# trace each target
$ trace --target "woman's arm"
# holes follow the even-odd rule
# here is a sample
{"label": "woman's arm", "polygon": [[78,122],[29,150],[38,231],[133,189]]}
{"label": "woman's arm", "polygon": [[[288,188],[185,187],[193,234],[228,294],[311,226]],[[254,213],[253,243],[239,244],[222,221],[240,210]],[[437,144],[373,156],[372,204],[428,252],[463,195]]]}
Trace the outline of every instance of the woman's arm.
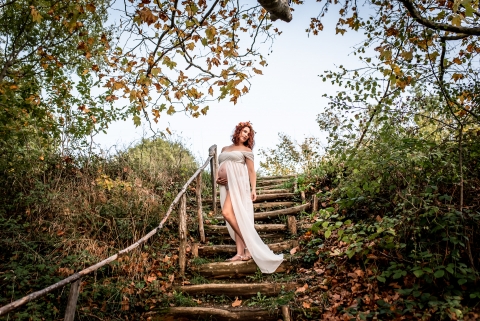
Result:
{"label": "woman's arm", "polygon": [[254,167],[254,162],[248,158],[245,159],[245,160],[249,176],[250,183],[251,187],[251,195],[252,201],[255,201],[257,197],[256,192],[256,173]]}

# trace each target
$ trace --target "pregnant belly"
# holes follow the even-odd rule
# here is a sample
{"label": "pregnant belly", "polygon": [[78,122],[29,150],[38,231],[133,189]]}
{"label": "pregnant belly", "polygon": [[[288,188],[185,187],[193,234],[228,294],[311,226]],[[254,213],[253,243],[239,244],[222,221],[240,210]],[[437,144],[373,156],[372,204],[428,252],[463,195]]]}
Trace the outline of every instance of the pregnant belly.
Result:
{"label": "pregnant belly", "polygon": [[227,179],[227,175],[226,171],[225,166],[220,166],[219,171],[218,169],[217,177],[221,179]]}

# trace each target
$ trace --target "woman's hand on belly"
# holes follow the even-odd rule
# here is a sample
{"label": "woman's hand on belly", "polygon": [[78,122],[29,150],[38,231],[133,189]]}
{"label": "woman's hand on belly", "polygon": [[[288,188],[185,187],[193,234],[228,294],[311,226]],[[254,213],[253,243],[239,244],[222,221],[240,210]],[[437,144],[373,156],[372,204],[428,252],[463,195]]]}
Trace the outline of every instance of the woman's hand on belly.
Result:
{"label": "woman's hand on belly", "polygon": [[222,185],[227,185],[228,182],[226,178],[222,178],[218,177],[216,181],[217,184]]}
{"label": "woman's hand on belly", "polygon": [[228,181],[227,180],[227,175],[226,171],[224,167],[220,166],[220,167],[217,173],[217,178],[216,180],[217,184],[223,185],[227,185]]}

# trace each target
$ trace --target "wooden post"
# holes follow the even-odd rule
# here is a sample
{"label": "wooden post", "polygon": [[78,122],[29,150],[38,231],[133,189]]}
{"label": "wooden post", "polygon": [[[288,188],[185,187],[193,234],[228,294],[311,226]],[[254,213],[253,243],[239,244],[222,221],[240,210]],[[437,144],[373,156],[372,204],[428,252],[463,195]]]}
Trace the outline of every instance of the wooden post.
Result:
{"label": "wooden post", "polygon": [[67,321],[73,321],[75,316],[76,307],[81,283],[81,278],[70,284],[70,289],[64,320]]}
{"label": "wooden post", "polygon": [[290,313],[289,308],[287,305],[285,305],[281,307],[282,314],[283,318],[283,321],[291,321]]}
{"label": "wooden post", "polygon": [[293,190],[294,194],[296,192],[298,188],[297,175],[298,174],[295,174],[294,181],[294,192]]}
{"label": "wooden post", "polygon": [[305,202],[306,198],[305,193],[304,191],[301,191],[301,196],[302,202]]}
{"label": "wooden post", "polygon": [[193,257],[195,258],[199,256],[199,245],[200,244],[197,243],[193,244],[192,253]]}
{"label": "wooden post", "polygon": [[186,206],[186,194],[184,193],[181,197],[180,202],[178,214],[179,214],[179,236],[180,242],[179,251],[179,255],[180,275],[183,277],[185,274],[186,258],[187,228],[186,217],[187,219]]}
{"label": "wooden post", "polygon": [[197,207],[198,225],[198,229],[201,243],[205,243],[205,235],[203,221],[202,199],[201,197],[202,185],[202,179],[201,174],[203,173],[201,173],[197,176],[196,181],[196,195]]}
{"label": "wooden post", "polygon": [[288,215],[287,218],[287,226],[289,231],[291,235],[296,235],[297,233],[297,224],[295,216],[291,215]]}
{"label": "wooden post", "polygon": [[212,190],[212,197],[213,205],[212,207],[213,211],[213,215],[217,215],[217,192],[216,185],[217,165],[217,149],[216,145],[214,145],[210,148],[209,152],[209,156],[213,156],[210,163],[211,167]]}
{"label": "wooden post", "polygon": [[313,202],[312,206],[312,210],[313,212],[317,212],[318,210],[318,198],[315,194],[313,197],[312,203]]}

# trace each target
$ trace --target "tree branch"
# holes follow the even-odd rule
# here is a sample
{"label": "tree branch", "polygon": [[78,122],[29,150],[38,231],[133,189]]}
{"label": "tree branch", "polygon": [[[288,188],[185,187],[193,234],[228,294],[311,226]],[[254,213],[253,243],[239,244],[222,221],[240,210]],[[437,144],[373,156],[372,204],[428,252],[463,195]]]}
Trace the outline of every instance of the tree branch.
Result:
{"label": "tree branch", "polygon": [[419,23],[428,28],[436,30],[441,30],[456,33],[479,36],[480,34],[480,27],[470,27],[472,28],[466,27],[456,26],[448,24],[434,22],[422,16],[421,14],[414,5],[412,0],[397,0],[403,4],[413,18]]}

